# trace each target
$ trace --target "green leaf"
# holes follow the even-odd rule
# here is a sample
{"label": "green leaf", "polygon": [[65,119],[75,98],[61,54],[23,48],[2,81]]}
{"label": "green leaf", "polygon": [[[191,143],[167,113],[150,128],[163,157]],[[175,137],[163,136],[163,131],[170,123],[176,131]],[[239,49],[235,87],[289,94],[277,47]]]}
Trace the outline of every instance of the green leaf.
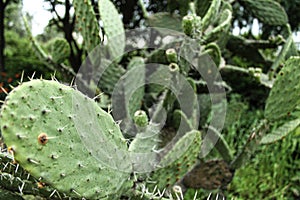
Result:
{"label": "green leaf", "polygon": [[281,126],[277,129],[271,133],[267,135],[264,136],[260,142],[262,144],[266,144],[270,143],[275,142],[283,138],[296,129],[300,124],[300,118],[293,120],[286,123]]}
{"label": "green leaf", "polygon": [[262,22],[269,25],[284,25],[288,23],[288,18],[286,13],[282,6],[277,2],[273,0],[241,0],[242,5],[253,14],[253,16],[257,18]]}
{"label": "green leaf", "polygon": [[99,10],[101,19],[103,23],[103,27],[108,40],[108,46],[110,53],[111,59],[119,61],[121,56],[123,55],[125,47],[125,32],[123,24],[119,14],[113,3],[109,0],[99,0]]}
{"label": "green leaf", "polygon": [[276,120],[285,116],[288,116],[294,110],[296,106],[300,104],[300,100],[299,96],[300,90],[300,57],[293,57],[287,60],[283,68],[279,72],[275,81],[272,89],[267,100],[265,110],[265,117],[269,120]]}

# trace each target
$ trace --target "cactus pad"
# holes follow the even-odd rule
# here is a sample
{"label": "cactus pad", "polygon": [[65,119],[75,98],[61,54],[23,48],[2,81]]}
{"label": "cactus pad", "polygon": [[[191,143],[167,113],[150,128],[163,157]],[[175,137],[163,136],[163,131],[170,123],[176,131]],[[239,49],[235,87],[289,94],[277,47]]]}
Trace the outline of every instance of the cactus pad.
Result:
{"label": "cactus pad", "polygon": [[[13,152],[15,160],[34,177],[64,193],[72,197],[95,199],[106,197],[117,198],[116,193],[120,194],[130,186],[128,180],[129,174],[118,170],[96,158],[97,152],[88,151],[84,144],[84,137],[90,139],[87,135],[96,136],[94,132],[98,132],[98,136],[92,140],[90,145],[98,145],[98,152],[102,152],[107,157],[119,156],[113,153],[103,149],[110,145],[110,150],[127,150],[127,147],[119,128],[115,123],[110,115],[98,107],[96,103],[79,92],[67,86],[60,84],[56,81],[38,80],[33,80],[22,84],[13,90],[7,97],[1,111],[1,130],[6,144],[10,147]],[[116,159],[121,162],[115,162],[116,165],[127,162]],[[82,132],[87,131],[89,134]]]}
{"label": "cactus pad", "polygon": [[[159,168],[151,175],[151,181],[155,181],[154,185],[158,187],[158,189],[162,191],[166,188],[170,188],[180,180],[185,174],[191,170],[196,163],[198,154],[200,153],[201,141],[201,132],[193,130],[185,134],[161,160],[159,164]],[[154,184],[149,182],[149,187]],[[182,152],[182,154],[179,153]]]}
{"label": "cactus pad", "polygon": [[241,2],[251,13],[261,21],[269,25],[284,25],[288,23],[288,18],[286,13],[284,9],[278,2],[271,0],[242,0]]}
{"label": "cactus pad", "polygon": [[294,110],[296,106],[300,104],[299,94],[300,90],[300,81],[299,83],[300,75],[300,57],[293,57],[286,61],[283,67],[278,74],[266,103],[265,112],[265,117],[269,120],[276,120],[285,116],[291,115],[289,114]]}
{"label": "cactus pad", "polygon": [[104,30],[106,35],[108,39],[108,42],[111,59],[112,60],[117,59],[115,60],[120,60],[120,56],[122,56],[124,52],[125,46],[125,33],[122,21],[118,12],[113,3],[109,0],[99,0],[99,10],[101,18],[103,22]]}

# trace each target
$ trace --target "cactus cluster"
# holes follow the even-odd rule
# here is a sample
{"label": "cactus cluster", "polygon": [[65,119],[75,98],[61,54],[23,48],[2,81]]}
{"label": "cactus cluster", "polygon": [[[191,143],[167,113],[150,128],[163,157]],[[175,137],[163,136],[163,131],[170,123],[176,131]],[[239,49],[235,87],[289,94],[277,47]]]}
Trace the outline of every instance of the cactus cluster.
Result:
{"label": "cactus cluster", "polygon": [[[235,170],[243,164],[259,144],[274,142],[290,133],[299,126],[299,74],[300,59],[295,52],[286,14],[278,4],[271,1],[263,1],[241,0],[240,3],[256,17],[267,24],[284,26],[289,34],[275,41],[261,41],[257,43],[229,34],[233,12],[231,2],[224,0],[213,0],[177,1],[183,4],[180,14],[160,13],[148,14],[141,0],[146,23],[155,26],[150,33],[157,37],[158,42],[132,52],[126,52],[132,41],[127,44],[125,30],[117,9],[110,0],[98,0],[100,24],[90,1],[73,0],[79,30],[84,40],[84,48],[91,54],[86,58],[92,78],[87,78],[80,69],[77,74],[64,64],[67,55],[70,50],[64,39],[56,39],[49,45],[50,51],[46,53],[32,36],[33,46],[38,54],[53,70],[57,69],[76,79],[77,86],[67,86],[55,80],[32,79],[27,82],[22,82],[8,94],[1,108],[0,119],[1,135],[7,148],[0,148],[0,197],[20,199],[27,193],[50,199],[171,199],[176,197],[182,199],[181,195],[186,188],[224,189],[232,179]],[[265,108],[265,117],[251,134],[241,151],[235,156],[221,133],[225,119],[221,117],[226,111],[225,92],[233,89],[221,80],[219,73],[244,74],[256,84],[271,89]],[[283,45],[278,57],[274,61],[269,74],[257,67],[242,68],[225,63],[223,50],[227,43],[252,49],[254,46]],[[208,160],[203,157],[212,145],[222,160]],[[276,120],[282,120],[279,128],[268,134],[270,125]],[[104,107],[108,110],[100,109],[101,100],[110,99]],[[170,36],[176,39],[163,41]],[[278,67],[284,63],[284,67],[279,71]],[[103,43],[99,51],[98,44]],[[160,27],[172,29],[167,31]],[[81,93],[82,88],[86,94]]]}

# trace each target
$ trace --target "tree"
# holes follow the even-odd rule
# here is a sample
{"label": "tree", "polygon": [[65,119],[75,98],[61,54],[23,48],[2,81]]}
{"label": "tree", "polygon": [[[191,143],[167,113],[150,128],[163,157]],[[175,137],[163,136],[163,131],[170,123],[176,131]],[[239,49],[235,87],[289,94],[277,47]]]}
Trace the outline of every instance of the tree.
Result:
{"label": "tree", "polygon": [[[54,16],[49,22],[48,27],[51,28],[56,28],[63,33],[65,38],[70,46],[71,52],[68,60],[69,60],[70,64],[74,71],[78,70],[80,66],[82,61],[81,59],[83,54],[83,50],[74,38],[73,35],[74,30],[75,32],[75,20],[76,22],[75,15],[71,13],[72,6],[71,1],[67,0],[63,1],[51,0],[46,0],[45,2],[49,3],[50,7],[49,11],[54,14],[55,18]],[[64,14],[60,15],[56,9],[60,6],[64,6]]]}
{"label": "tree", "polygon": [[8,5],[11,3],[17,3],[20,1],[18,0],[0,0],[0,71],[3,72],[5,71],[5,58],[4,54],[5,44],[5,24],[6,12],[5,14]]}

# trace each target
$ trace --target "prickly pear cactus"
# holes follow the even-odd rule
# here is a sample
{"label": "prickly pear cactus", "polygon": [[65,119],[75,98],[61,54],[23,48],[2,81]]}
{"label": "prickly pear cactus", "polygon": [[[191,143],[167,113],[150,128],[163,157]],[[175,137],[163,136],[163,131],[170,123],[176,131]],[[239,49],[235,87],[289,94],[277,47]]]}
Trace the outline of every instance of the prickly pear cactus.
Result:
{"label": "prickly pear cactus", "polygon": [[115,59],[119,61],[121,56],[123,55],[125,47],[125,34],[124,27],[118,12],[113,3],[109,0],[100,0],[98,1],[99,5],[99,11],[102,22],[103,21],[105,33],[108,39],[108,42],[111,59]]}
{"label": "prickly pear cactus", "polygon": [[85,43],[85,50],[90,51],[98,45],[99,45],[100,41],[100,34],[101,30],[98,24],[93,8],[90,1],[74,0],[73,3],[75,10],[76,17],[78,26],[79,26],[79,30],[81,33],[84,39]]}
{"label": "prickly pear cactus", "polygon": [[261,21],[269,25],[284,25],[288,23],[288,18],[286,13],[283,8],[282,8],[278,2],[271,0],[241,0],[240,2],[256,17]]}
{"label": "prickly pear cactus", "polygon": [[61,63],[67,59],[70,54],[70,48],[68,42],[63,38],[56,38],[52,40],[51,40],[48,45],[49,47],[51,57],[52,55],[52,60],[56,63]]}
{"label": "prickly pear cactus", "polygon": [[7,97],[1,111],[1,129],[5,142],[13,153],[14,159],[32,175],[39,180],[72,197],[77,197],[91,199],[97,199],[106,197],[117,198],[132,185],[128,182],[129,174],[118,170],[118,166],[130,169],[130,165],[126,165],[127,162],[119,158],[115,163],[109,165],[96,158],[97,152],[88,151],[86,147],[83,138],[89,135],[94,136],[95,132],[99,133],[97,138],[93,138],[91,145],[99,145],[98,152],[102,153],[103,157],[109,157],[111,160],[115,155],[114,151],[127,151],[127,145],[118,127],[110,115],[98,107],[96,103],[79,92],[67,86],[60,84],[56,81],[38,80],[33,80],[22,84],[11,92]]}
{"label": "prickly pear cactus", "polygon": [[[200,151],[201,143],[201,132],[193,130],[187,133],[173,146],[172,150],[167,153],[161,160],[159,163],[158,170],[153,173],[150,178],[149,182],[149,187],[153,186],[157,186],[160,191],[162,191],[166,188],[169,188],[173,186],[178,182],[179,182],[182,177],[193,168],[196,163],[198,155]],[[181,154],[178,152],[184,152]]]}
{"label": "prickly pear cactus", "polygon": [[296,106],[300,104],[299,96],[300,86],[299,77],[300,79],[300,57],[293,57],[285,62],[284,66],[278,74],[272,89],[266,103],[265,112],[265,117],[269,120],[276,120],[281,118],[285,116],[289,116]]}

